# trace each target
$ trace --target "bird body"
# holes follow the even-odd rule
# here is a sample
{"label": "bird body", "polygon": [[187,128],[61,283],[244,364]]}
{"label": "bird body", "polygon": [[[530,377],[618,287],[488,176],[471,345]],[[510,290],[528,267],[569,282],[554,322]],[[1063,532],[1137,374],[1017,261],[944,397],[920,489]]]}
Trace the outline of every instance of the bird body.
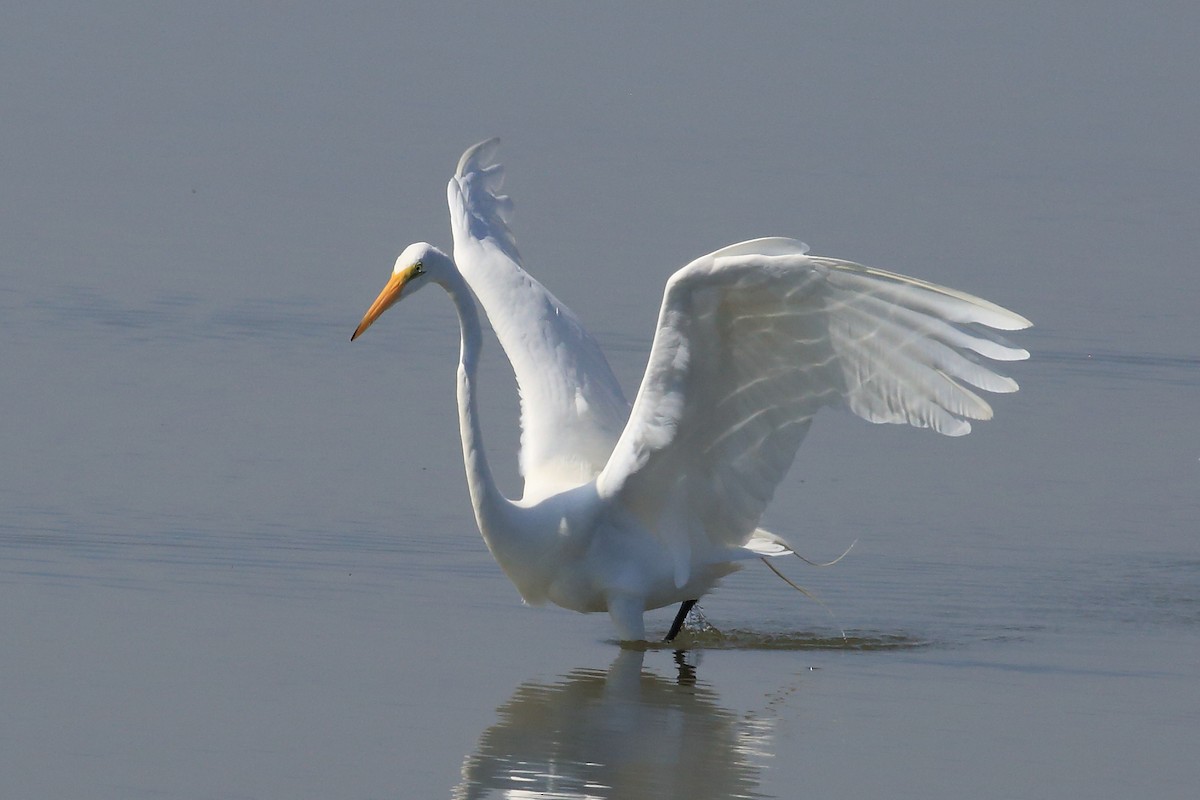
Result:
{"label": "bird body", "polygon": [[[598,345],[568,309],[522,268],[507,218],[511,203],[499,193],[502,171],[493,161],[495,139],[468,149],[448,187],[455,257],[424,242],[408,246],[397,259],[391,278],[354,333],[355,339],[389,307],[431,281],[443,287],[456,307],[462,332],[457,392],[465,467],[476,520],[489,550],[528,603],[548,601],[581,612],[608,611],[622,640],[645,639],[644,611],[696,599],[748,559],[792,553],[789,543],[757,525],[819,408],[840,405],[869,421],[905,423],[953,436],[970,432],[970,419],[990,419],[992,408],[967,385],[993,392],[1013,392],[1018,385],[982,362],[1029,357],[988,331],[1028,328],[1028,320],[985,300],[922,281],[836,259],[808,255],[803,243],[781,238],[750,240],[701,256],[669,278],[645,375],[630,407]],[[517,377],[521,401],[523,497],[512,501],[498,491],[483,448],[474,384],[483,337],[475,299],[482,305]]]}

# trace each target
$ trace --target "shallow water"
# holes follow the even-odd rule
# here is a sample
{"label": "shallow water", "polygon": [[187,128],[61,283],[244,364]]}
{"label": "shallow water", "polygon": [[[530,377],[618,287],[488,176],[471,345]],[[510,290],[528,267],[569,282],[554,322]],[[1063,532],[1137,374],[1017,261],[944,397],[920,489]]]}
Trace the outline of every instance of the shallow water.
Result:
{"label": "shallow water", "polygon": [[[1193,752],[1200,730],[1200,366],[1196,143],[1194,8],[978,11],[923,4],[861,12],[768,5],[712,7],[688,17],[636,7],[372,11],[293,5],[289,16],[231,5],[152,11],[80,5],[66,11],[41,5],[9,15],[1,125],[10,154],[0,182],[0,327],[4,389],[0,410],[0,796],[17,798],[590,797],[1192,797],[1200,775]],[[1035,355],[1010,369],[1022,391],[995,400],[996,417],[957,441],[832,414],[819,418],[764,521],[818,562],[855,548],[833,568],[775,562],[813,601],[754,562],[701,602],[707,623],[673,645],[622,650],[606,617],[523,606],[477,536],[463,485],[452,386],[457,337],[449,304],[432,293],[392,311],[352,347],[347,338],[408,240],[447,241],[442,188],[463,146],[500,133],[528,265],[590,324],[630,393],[641,375],[661,287],[672,269],[695,255],[750,235],[795,235],[826,253],[943,282],[1013,307],[1038,325],[1011,337]],[[489,344],[482,375],[487,443],[504,486],[515,492],[516,400],[508,367]],[[672,610],[650,614],[651,632],[666,631]]]}

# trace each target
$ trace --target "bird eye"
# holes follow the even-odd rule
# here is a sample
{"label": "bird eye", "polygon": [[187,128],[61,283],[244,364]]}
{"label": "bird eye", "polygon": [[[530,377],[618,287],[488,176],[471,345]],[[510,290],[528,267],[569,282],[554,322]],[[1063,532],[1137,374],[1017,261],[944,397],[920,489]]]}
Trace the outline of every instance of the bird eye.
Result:
{"label": "bird eye", "polygon": [[418,261],[414,264],[413,271],[413,277],[425,274],[425,270],[422,263]]}

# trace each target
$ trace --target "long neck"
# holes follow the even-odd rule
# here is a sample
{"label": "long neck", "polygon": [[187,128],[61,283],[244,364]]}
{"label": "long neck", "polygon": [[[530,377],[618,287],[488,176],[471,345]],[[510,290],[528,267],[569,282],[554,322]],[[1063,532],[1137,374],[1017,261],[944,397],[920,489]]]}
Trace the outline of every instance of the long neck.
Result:
{"label": "long neck", "polygon": [[474,298],[462,277],[455,274],[453,279],[443,284],[454,304],[460,320],[461,334],[460,362],[457,374],[457,397],[463,454],[469,491],[477,519],[486,540],[501,520],[494,518],[512,505],[497,487],[485,452],[480,418],[477,408],[475,386],[478,363],[482,345],[482,335],[479,317]]}
{"label": "long neck", "polygon": [[546,553],[553,549],[556,538],[555,531],[538,524],[539,515],[507,499],[497,487],[484,450],[481,426],[476,401],[475,382],[482,340],[479,316],[474,297],[461,275],[456,271],[442,284],[451,297],[459,316],[462,336],[457,388],[461,438],[468,485],[479,529],[490,551],[527,601],[536,603],[544,600],[548,576],[543,572]]}

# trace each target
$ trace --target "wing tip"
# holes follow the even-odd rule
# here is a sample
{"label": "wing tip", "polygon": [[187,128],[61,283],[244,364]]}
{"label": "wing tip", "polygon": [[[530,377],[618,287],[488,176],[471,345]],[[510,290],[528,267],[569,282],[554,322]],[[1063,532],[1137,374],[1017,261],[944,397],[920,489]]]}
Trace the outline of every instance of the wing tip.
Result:
{"label": "wing tip", "polygon": [[470,172],[479,170],[492,163],[492,159],[501,141],[499,137],[491,137],[475,144],[468,148],[461,156],[456,169],[455,176],[461,178]]}
{"label": "wing tip", "polygon": [[1012,331],[1029,329],[1033,327],[1033,322],[1019,314],[1001,306],[992,304],[997,311],[1002,312],[1004,316],[1003,325],[995,324],[989,326],[1000,330]]}

